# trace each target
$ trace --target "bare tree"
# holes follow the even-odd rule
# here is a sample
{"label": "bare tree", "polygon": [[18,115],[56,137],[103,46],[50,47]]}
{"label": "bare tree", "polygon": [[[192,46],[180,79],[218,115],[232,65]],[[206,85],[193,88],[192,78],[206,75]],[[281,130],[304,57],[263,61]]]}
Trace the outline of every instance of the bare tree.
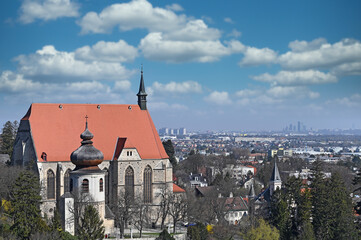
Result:
{"label": "bare tree", "polygon": [[146,225],[150,225],[150,216],[151,218],[150,209],[150,205],[143,202],[142,198],[136,198],[136,200],[135,200],[131,210],[132,218],[134,225],[138,230],[140,234],[140,239],[142,236],[143,229]]}
{"label": "bare tree", "polygon": [[74,189],[71,193],[74,200],[74,204],[72,205],[68,205],[69,212],[70,212],[72,217],[69,220],[74,223],[75,231],[75,235],[78,235],[79,233],[80,220],[84,211],[86,206],[90,204],[93,200],[89,193],[85,193],[78,189]]}
{"label": "bare tree", "polygon": [[188,201],[187,203],[186,196],[182,194],[173,194],[172,199],[170,206],[169,213],[172,217],[173,221],[173,233],[175,233],[176,225],[178,222],[183,220],[186,219],[187,215]]}
{"label": "bare tree", "polygon": [[113,212],[115,215],[115,220],[116,224],[120,229],[120,233],[121,237],[123,239],[125,230],[129,223],[132,219],[132,208],[134,208],[134,197],[130,194],[127,193],[129,192],[120,192],[120,194],[116,203],[113,207],[112,205]]}
{"label": "bare tree", "polygon": [[157,222],[159,218],[161,219],[161,223],[160,227],[162,230],[165,226],[165,222],[169,214],[171,203],[171,202],[173,198],[172,193],[168,190],[166,186],[164,186],[161,190],[160,195],[160,199],[159,210],[157,213]]}

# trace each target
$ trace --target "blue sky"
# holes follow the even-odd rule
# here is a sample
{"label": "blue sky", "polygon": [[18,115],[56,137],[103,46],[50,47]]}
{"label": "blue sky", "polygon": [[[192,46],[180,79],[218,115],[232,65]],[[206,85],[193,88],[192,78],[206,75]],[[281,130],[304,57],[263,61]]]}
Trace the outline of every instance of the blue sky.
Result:
{"label": "blue sky", "polygon": [[148,107],[156,127],[186,128],[196,130],[276,130],[299,121],[314,129],[331,128],[361,128],[361,1],[299,1],[240,1],[140,0],[126,1],[104,0],[19,0],[0,2],[0,125],[9,120],[20,120],[32,102],[69,103],[137,103],[136,95],[139,86],[140,66],[144,65],[144,75],[148,97]]}

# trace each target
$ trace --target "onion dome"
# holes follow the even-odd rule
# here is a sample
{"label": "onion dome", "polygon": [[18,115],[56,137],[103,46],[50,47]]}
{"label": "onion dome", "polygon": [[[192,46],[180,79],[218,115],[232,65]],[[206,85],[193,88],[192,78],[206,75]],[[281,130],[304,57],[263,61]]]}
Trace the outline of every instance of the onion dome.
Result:
{"label": "onion dome", "polygon": [[[80,136],[80,138],[84,140],[82,141],[81,142],[81,146],[73,152],[72,153],[70,157],[73,164],[75,164],[77,169],[82,168],[94,167],[101,163],[102,163],[104,156],[102,152],[94,147],[92,142],[91,139],[95,136],[88,130],[88,126],[87,119],[86,121],[86,126],[84,131]],[[86,115],[86,119],[89,118]]]}

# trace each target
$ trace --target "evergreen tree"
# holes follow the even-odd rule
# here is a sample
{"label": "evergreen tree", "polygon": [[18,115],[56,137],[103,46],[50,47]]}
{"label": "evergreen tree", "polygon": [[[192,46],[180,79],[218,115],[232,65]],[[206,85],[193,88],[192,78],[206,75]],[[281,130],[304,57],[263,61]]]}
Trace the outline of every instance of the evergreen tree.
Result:
{"label": "evergreen tree", "polygon": [[14,223],[11,228],[12,232],[20,238],[29,238],[32,233],[44,231],[47,227],[45,223],[41,218],[39,205],[41,199],[40,194],[40,190],[39,179],[31,172],[27,171],[23,171],[16,180],[12,188],[11,192],[13,215]]}
{"label": "evergreen tree", "polygon": [[307,188],[306,187],[301,196],[301,200],[300,203],[297,208],[299,223],[299,232],[298,239],[306,240],[310,239],[311,240],[315,239],[313,227],[311,222],[312,206],[311,191]]}
{"label": "evergreen tree", "polygon": [[15,139],[17,132],[18,126],[18,122],[16,121],[13,122],[7,121],[4,125],[0,136],[2,140],[1,149],[1,153],[6,154],[7,154],[11,157],[13,151],[13,147]]}
{"label": "evergreen tree", "polygon": [[354,223],[354,217],[352,211],[352,204],[351,199],[343,181],[338,173],[333,173],[328,188],[330,193],[329,209],[331,209],[328,216],[331,220],[331,227],[333,239],[355,239],[358,237],[355,235],[356,229]]}
{"label": "evergreen tree", "polygon": [[169,160],[173,166],[173,168],[175,168],[177,164],[177,162],[175,156],[174,157],[175,152],[173,144],[171,140],[166,140],[168,141],[163,141],[163,145],[166,152],[169,157]]}
{"label": "evergreen tree", "polygon": [[291,226],[290,233],[293,237],[297,237],[298,236],[301,223],[299,212],[299,207],[301,203],[302,198],[301,193],[302,184],[302,180],[293,176],[288,179],[288,180],[285,185],[286,201],[288,204],[290,215]]}
{"label": "evergreen tree", "polygon": [[157,240],[175,240],[168,232],[165,228],[159,235],[156,239]]}
{"label": "evergreen tree", "polygon": [[103,239],[104,237],[104,232],[105,230],[103,224],[103,220],[100,219],[98,211],[91,205],[87,205],[85,208],[83,215],[80,219],[79,234],[79,239],[84,240],[88,240]]}
{"label": "evergreen tree", "polygon": [[291,224],[292,226],[289,205],[286,198],[286,195],[281,192],[280,190],[276,190],[272,196],[271,203],[271,217],[270,215],[271,222],[279,231],[280,235],[280,239],[290,239],[291,233]]}
{"label": "evergreen tree", "polygon": [[312,222],[314,230],[315,235],[317,239],[332,239],[331,223],[330,212],[332,211],[329,207],[329,194],[325,178],[322,172],[322,162],[318,160],[314,162],[312,172],[311,194],[312,198]]}

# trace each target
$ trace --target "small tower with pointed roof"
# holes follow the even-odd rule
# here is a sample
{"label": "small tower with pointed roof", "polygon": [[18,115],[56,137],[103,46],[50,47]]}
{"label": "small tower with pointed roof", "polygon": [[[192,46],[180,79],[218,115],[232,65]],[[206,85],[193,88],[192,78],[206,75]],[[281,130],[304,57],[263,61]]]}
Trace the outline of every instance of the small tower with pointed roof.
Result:
{"label": "small tower with pointed roof", "polygon": [[71,153],[71,162],[77,166],[70,173],[70,190],[73,194],[77,201],[85,201],[90,204],[91,204],[98,210],[100,218],[104,220],[105,214],[105,172],[99,169],[98,165],[103,162],[103,153],[99,150],[94,147],[92,140],[94,136],[88,129],[88,125],[87,116],[86,117],[86,124],[85,129],[83,133],[81,133],[80,138],[82,139],[80,147]]}
{"label": "small tower with pointed roof", "polygon": [[147,99],[146,101],[147,93],[146,94],[145,89],[143,77],[143,66],[141,69],[141,76],[139,90],[138,95],[137,93],[138,99],[138,104],[141,110],[147,110]]}
{"label": "small tower with pointed roof", "polygon": [[282,185],[282,182],[277,165],[276,159],[275,158],[274,167],[272,173],[272,175],[269,184],[270,191],[270,195],[272,196],[274,191],[278,190],[276,189],[281,189]]}

